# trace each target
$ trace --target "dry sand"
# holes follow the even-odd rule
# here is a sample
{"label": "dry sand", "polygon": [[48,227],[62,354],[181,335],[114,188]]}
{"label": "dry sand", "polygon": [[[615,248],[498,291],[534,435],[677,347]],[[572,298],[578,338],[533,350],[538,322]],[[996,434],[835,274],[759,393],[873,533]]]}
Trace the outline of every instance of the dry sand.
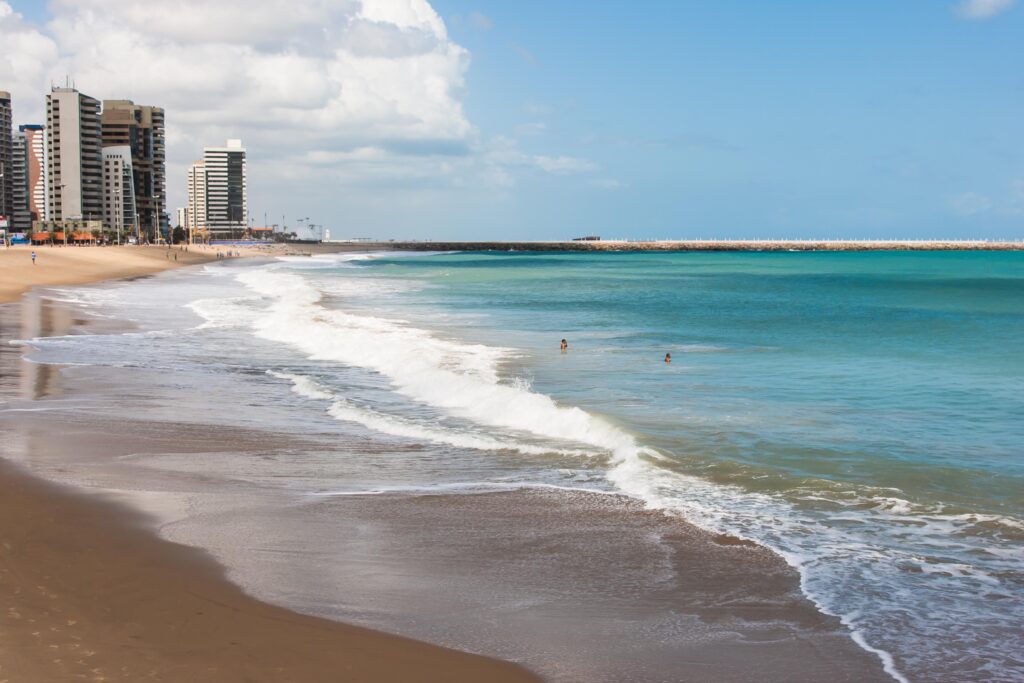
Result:
{"label": "dry sand", "polygon": [[[133,277],[150,274],[175,267],[205,262],[216,259],[215,252],[191,248],[189,252],[180,251],[176,248],[135,246],[101,247],[16,246],[8,248],[0,248],[0,303],[15,301],[20,295],[34,286],[83,284],[109,279]],[[31,255],[34,251],[38,257],[33,265]]]}

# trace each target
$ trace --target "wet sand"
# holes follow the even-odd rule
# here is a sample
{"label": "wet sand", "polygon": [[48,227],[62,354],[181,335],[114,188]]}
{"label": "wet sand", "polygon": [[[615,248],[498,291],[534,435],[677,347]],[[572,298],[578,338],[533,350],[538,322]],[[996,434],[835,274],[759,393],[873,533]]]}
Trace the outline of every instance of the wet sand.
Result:
{"label": "wet sand", "polygon": [[[10,456],[53,479],[79,482],[94,494],[74,495],[4,467],[0,471],[0,665],[0,680],[75,680],[100,674],[108,680],[259,680],[473,681],[532,680],[523,669],[337,622],[355,623],[523,663],[550,681],[889,681],[876,658],[857,647],[837,619],[820,614],[799,592],[798,577],[778,556],[758,546],[707,534],[680,519],[648,511],[620,496],[538,489],[459,495],[288,496],[206,468],[196,472],[158,465],[196,457],[267,462],[289,452],[334,449],[332,461],[372,453],[373,444],[336,434],[308,435],[308,443],[292,434],[132,417],[108,423],[90,408],[143,386],[130,369],[70,368],[66,372],[18,360],[19,349],[8,346],[0,351],[0,393],[18,413],[0,412],[0,433]],[[3,337],[58,334],[83,323],[67,308],[38,296],[24,302],[33,312],[2,306]],[[109,501],[115,496],[123,500],[188,500],[162,519],[140,515]],[[230,564],[232,584],[209,554],[161,538],[206,548]],[[250,598],[250,594],[313,616],[306,616]]]}
{"label": "wet sand", "polygon": [[13,682],[82,680],[105,681],[165,680],[170,681],[531,681],[534,677],[515,666],[322,619],[302,615],[255,600],[224,579],[222,568],[200,551],[159,540],[143,519],[120,506],[91,497],[83,497],[29,477],[0,461],[0,680]]}

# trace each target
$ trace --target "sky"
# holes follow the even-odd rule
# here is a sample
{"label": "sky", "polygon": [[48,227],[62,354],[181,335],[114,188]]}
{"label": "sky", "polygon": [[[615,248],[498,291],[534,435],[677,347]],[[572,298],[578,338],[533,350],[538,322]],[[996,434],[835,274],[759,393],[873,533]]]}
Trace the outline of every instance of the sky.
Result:
{"label": "sky", "polygon": [[501,239],[561,239],[593,234],[607,238],[1024,238],[1024,0],[693,1],[419,0],[0,0],[0,90],[12,91],[15,123],[43,122],[48,87],[70,76],[81,91],[99,99],[129,99],[166,108],[169,209],[184,205],[185,168],[207,147],[240,137],[248,150],[249,208],[255,224],[283,224],[309,235],[309,224],[324,226],[332,238]]}

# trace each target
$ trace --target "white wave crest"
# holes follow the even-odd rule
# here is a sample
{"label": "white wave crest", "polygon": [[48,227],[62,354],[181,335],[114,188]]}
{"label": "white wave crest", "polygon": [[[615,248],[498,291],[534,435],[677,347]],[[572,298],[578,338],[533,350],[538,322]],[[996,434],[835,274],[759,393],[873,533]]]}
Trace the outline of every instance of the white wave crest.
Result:
{"label": "white wave crest", "polygon": [[332,401],[327,411],[335,419],[358,424],[379,433],[433,443],[484,451],[514,451],[529,455],[557,454],[584,457],[592,454],[583,450],[554,448],[494,438],[466,432],[429,426],[364,408],[337,396],[321,384],[306,376],[270,371],[271,376],[291,381],[294,392],[309,399]]}

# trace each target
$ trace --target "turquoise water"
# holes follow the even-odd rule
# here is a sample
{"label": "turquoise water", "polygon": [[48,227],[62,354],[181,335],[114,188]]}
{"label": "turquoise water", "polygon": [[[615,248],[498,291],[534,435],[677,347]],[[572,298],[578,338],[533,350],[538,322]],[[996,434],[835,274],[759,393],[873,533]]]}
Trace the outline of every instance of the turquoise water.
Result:
{"label": "turquoise water", "polygon": [[[134,321],[139,331],[34,339],[38,361],[132,368],[173,379],[167,411],[177,420],[236,420],[237,424],[361,438],[378,445],[337,471],[300,457],[234,462],[230,478],[307,495],[371,494],[390,490],[460,492],[539,486],[621,493],[714,531],[734,534],[772,547],[800,572],[802,591],[823,610],[840,617],[860,645],[878,656],[895,679],[917,681],[1020,681],[1024,676],[1024,253],[889,253],[448,254],[379,253],[228,263],[126,285],[63,292],[62,296],[96,314]],[[287,595],[301,595],[302,586],[287,583],[305,572],[301,553],[294,568],[271,583]],[[627,637],[594,646],[623,656],[637,649]],[[225,465],[199,458],[174,465],[202,473]],[[671,633],[631,633],[628,637],[662,639],[671,648]],[[311,593],[310,604],[342,600],[337,595]]]}
{"label": "turquoise water", "polygon": [[[530,389],[608,420],[663,457],[647,459],[653,469],[696,478],[673,480],[642,472],[643,483],[615,481],[654,506],[678,510],[700,524],[763,541],[786,555],[804,574],[805,590],[827,610],[844,616],[868,646],[893,655],[893,670],[914,679],[941,680],[953,670],[968,678],[1013,679],[1023,675],[1024,506],[1024,253],[620,254],[486,254],[387,256],[356,262],[357,277],[417,282],[418,288],[376,304],[389,314],[461,339],[514,349],[502,375],[527,382]],[[562,337],[569,339],[569,353],[557,351]],[[351,267],[338,274],[352,279]]]}
{"label": "turquoise water", "polygon": [[[905,498],[924,503],[942,503],[973,511],[1022,517],[1024,504],[1024,259],[1020,254],[933,253],[832,254],[694,254],[506,255],[468,254],[365,260],[363,268],[386,277],[415,278],[438,286],[417,293],[421,303],[479,315],[487,327],[531,334],[544,348],[526,348],[535,389],[568,399],[586,398],[588,406],[619,418],[681,459],[723,480],[751,479],[747,486],[784,491],[816,477],[828,482],[899,488]],[[571,340],[569,359],[554,353],[563,335]],[[476,328],[473,333],[494,343],[500,339]],[[661,362],[667,351],[675,356],[671,367]],[[755,483],[768,475],[772,483]]]}

